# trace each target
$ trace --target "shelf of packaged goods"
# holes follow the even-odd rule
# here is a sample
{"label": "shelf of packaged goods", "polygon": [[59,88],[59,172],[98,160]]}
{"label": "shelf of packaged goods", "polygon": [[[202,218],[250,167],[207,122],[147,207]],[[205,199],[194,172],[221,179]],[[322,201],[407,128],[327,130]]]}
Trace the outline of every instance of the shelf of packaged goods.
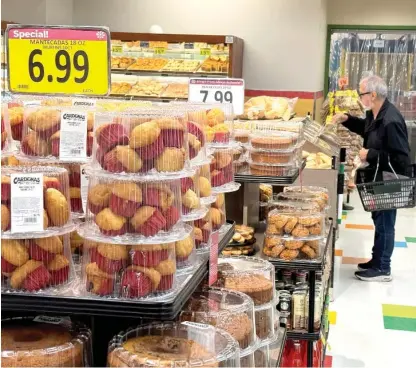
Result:
{"label": "shelf of packaged goods", "polygon": [[318,260],[311,260],[303,259],[287,261],[278,259],[270,258],[262,254],[261,258],[266,260],[273,264],[275,268],[284,269],[289,269],[296,270],[301,269],[307,271],[318,271],[323,270],[326,262],[326,257],[328,256],[328,252],[332,245],[332,241],[334,234],[333,223],[333,219],[330,219],[329,231],[326,239],[325,246],[322,252],[322,257]]}
{"label": "shelf of packaged goods", "polygon": [[173,77],[179,77],[202,78],[227,78],[229,73],[225,72],[204,72],[200,71],[186,72],[162,71],[142,70],[118,70],[112,69],[111,72],[113,74],[129,75],[140,76],[150,76]]}
{"label": "shelf of packaged goods", "polygon": [[[138,318],[149,320],[172,320],[176,318],[183,306],[208,273],[208,262],[209,252],[200,257],[198,262],[193,272],[185,275],[179,275],[175,291],[170,294],[147,300],[129,301],[131,300],[121,300],[113,298],[93,298],[78,296],[74,297],[45,295],[2,292],[1,301],[1,305],[2,311],[25,312],[30,312],[60,314],[64,313],[81,315]],[[219,252],[221,252],[233,236],[235,223],[232,221],[227,221],[220,233]]]}

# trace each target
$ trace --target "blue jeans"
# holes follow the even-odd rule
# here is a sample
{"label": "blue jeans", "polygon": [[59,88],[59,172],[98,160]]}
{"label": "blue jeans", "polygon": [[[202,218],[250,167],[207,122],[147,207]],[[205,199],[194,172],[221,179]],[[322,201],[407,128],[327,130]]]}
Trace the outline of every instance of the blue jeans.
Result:
{"label": "blue jeans", "polygon": [[378,211],[372,212],[372,217],[375,227],[374,245],[372,251],[372,267],[380,270],[384,272],[391,272],[391,257],[393,252],[395,239],[395,226],[397,210],[386,210],[384,211]]}

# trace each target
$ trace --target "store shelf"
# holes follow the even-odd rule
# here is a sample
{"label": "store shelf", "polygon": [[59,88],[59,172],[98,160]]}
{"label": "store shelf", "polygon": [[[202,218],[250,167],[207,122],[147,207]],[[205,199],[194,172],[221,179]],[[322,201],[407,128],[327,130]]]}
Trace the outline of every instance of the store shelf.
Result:
{"label": "store shelf", "polygon": [[130,70],[111,70],[111,74],[131,75],[140,76],[149,76],[174,77],[178,77],[201,78],[227,78],[228,74],[225,72],[217,72],[219,73],[211,72],[202,72],[198,71],[194,72],[184,72],[162,71],[152,71]]}
{"label": "store shelf", "polygon": [[326,261],[326,257],[328,253],[328,249],[332,246],[332,240],[334,235],[333,226],[333,219],[330,219],[330,223],[329,230],[324,249],[323,250],[321,259],[317,260],[301,260],[303,259],[287,261],[273,258],[269,258],[262,253],[261,258],[266,260],[273,264],[275,268],[286,269],[300,269],[310,271],[316,271],[323,270]]}
{"label": "store shelf", "polygon": [[[201,257],[193,273],[181,276],[178,276],[179,280],[175,291],[169,295],[165,295],[158,298],[152,298],[148,300],[136,301],[122,300],[107,298],[100,298],[57,296],[34,294],[12,293],[2,292],[1,301],[1,305],[2,311],[11,311],[15,312],[22,311],[36,311],[37,313],[72,314],[95,316],[104,316],[147,319],[156,320],[170,320],[175,319],[183,306],[204,278],[208,271],[207,266],[209,253]],[[220,233],[219,252],[223,249],[232,237],[235,223],[231,221],[229,220]]]}

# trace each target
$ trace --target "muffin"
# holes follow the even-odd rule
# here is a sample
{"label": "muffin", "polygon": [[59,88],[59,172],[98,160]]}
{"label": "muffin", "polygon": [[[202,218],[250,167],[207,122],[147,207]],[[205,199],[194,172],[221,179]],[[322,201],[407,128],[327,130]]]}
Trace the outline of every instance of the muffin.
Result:
{"label": "muffin", "polygon": [[17,240],[9,240],[3,239],[1,246],[1,269],[2,275],[8,275],[16,269],[26,263],[29,259],[29,253],[24,244]]}
{"label": "muffin", "polygon": [[22,289],[26,290],[30,292],[39,290],[46,287],[50,282],[50,274],[45,266],[42,262],[34,260],[28,260],[27,262],[13,271],[10,278],[10,284],[11,288],[16,289]]}
{"label": "muffin", "polygon": [[68,281],[69,275],[69,262],[68,258],[61,254],[57,254],[52,261],[48,263],[47,268],[50,275],[50,280],[49,285],[57,285],[62,284]]}
{"label": "muffin", "polygon": [[35,111],[28,113],[25,118],[28,127],[33,130],[37,134],[45,139],[49,138],[51,136],[60,129],[61,115],[61,111],[57,109],[44,108],[40,108]]}
{"label": "muffin", "polygon": [[150,160],[155,158],[161,154],[164,149],[164,144],[163,137],[161,134],[161,130],[158,125],[156,121],[150,121],[141,124],[135,127],[130,134],[130,147],[136,150],[136,151],[142,160]]}
{"label": "muffin", "polygon": [[[128,251],[126,245],[111,244],[99,243],[95,246],[89,248],[90,261],[96,264],[100,270],[106,273],[110,274],[119,272],[122,269],[126,267],[128,259]],[[92,244],[88,242],[88,246]]]}
{"label": "muffin", "polygon": [[133,183],[118,183],[113,185],[110,197],[109,204],[110,209],[116,214],[122,216],[128,217],[132,217],[140,206],[143,200],[142,195],[142,190],[137,184]]}
{"label": "muffin", "polygon": [[188,237],[175,243],[175,248],[176,258],[177,262],[181,263],[182,262],[186,262],[191,254],[194,248],[194,240],[192,236],[188,236]]}
{"label": "muffin", "polygon": [[134,231],[147,237],[155,235],[166,226],[166,222],[165,218],[161,212],[157,208],[149,206],[141,206],[136,212],[130,221],[131,226],[133,227]]}
{"label": "muffin", "polygon": [[120,216],[112,212],[110,208],[106,208],[101,211],[95,216],[95,222],[98,226],[101,232],[106,235],[113,236],[122,235],[127,232],[127,220],[124,216]]}
{"label": "muffin", "polygon": [[175,119],[167,118],[163,118],[161,119],[157,119],[156,122],[161,130],[161,134],[163,139],[164,146],[167,147],[184,148],[185,129],[185,125],[179,121]]}
{"label": "muffin", "polygon": [[88,195],[88,205],[89,209],[93,214],[97,214],[105,208],[109,206],[112,189],[111,185],[103,184],[97,184],[89,190]]}
{"label": "muffin", "polygon": [[86,290],[92,293],[100,296],[104,296],[109,295],[113,293],[114,285],[114,275],[106,273],[101,270],[96,263],[88,263],[85,270],[86,274]]}
{"label": "muffin", "polygon": [[21,151],[25,154],[29,156],[39,156],[43,157],[48,156],[49,152],[48,145],[47,141],[43,139],[34,131],[30,131],[23,139],[21,143]]}
{"label": "muffin", "polygon": [[101,149],[105,152],[109,151],[118,145],[125,145],[129,144],[129,138],[126,130],[122,124],[113,123],[109,123],[103,125],[98,128],[95,133],[97,142]]}
{"label": "muffin", "polygon": [[47,212],[49,219],[53,226],[62,226],[68,223],[70,216],[70,207],[65,196],[58,190],[53,188],[48,188],[45,193],[45,208]]}
{"label": "muffin", "polygon": [[168,249],[164,248],[159,244],[142,244],[138,245],[132,245],[130,252],[130,258],[133,265],[144,267],[155,267],[159,265],[163,261],[169,258],[169,253]]}
{"label": "muffin", "polygon": [[158,284],[158,280],[160,280],[160,275],[156,271],[149,269],[144,269],[140,267],[135,266],[129,266],[126,271],[123,272],[121,283],[121,293],[123,297],[132,298],[141,298],[146,296],[152,292],[155,288],[155,283]]}
{"label": "muffin", "polygon": [[128,146],[118,145],[109,152],[105,154],[103,163],[104,169],[110,172],[115,173],[127,172],[128,173],[139,173],[143,165],[142,161],[137,152]]}
{"label": "muffin", "polygon": [[177,148],[169,147],[164,149],[160,156],[155,159],[155,167],[157,171],[162,172],[175,172],[180,171],[184,168],[185,162],[185,153],[183,149]]}
{"label": "muffin", "polygon": [[60,237],[56,236],[53,236],[45,238],[32,239],[28,240],[30,259],[43,262],[45,265],[52,261],[58,254],[62,254],[64,250],[64,247]]}
{"label": "muffin", "polygon": [[168,185],[162,184],[146,184],[143,189],[143,204],[149,206],[157,207],[164,211],[171,207],[173,205],[175,198],[174,192],[170,188]]}
{"label": "muffin", "polygon": [[158,286],[157,291],[166,291],[171,290],[173,286],[174,276],[176,272],[176,265],[174,261],[168,259],[159,263],[159,264],[155,269],[159,272],[161,276],[160,283]]}
{"label": "muffin", "polygon": [[10,229],[11,223],[11,217],[9,208],[6,205],[2,204],[1,207],[1,231],[6,231]]}

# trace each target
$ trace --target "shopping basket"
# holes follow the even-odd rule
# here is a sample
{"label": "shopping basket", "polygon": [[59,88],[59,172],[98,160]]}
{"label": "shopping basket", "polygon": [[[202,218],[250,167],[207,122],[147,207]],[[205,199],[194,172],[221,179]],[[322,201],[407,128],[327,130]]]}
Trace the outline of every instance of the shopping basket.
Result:
{"label": "shopping basket", "polygon": [[[416,206],[416,164],[410,165],[408,171],[407,176],[397,175],[390,163],[390,159],[388,162],[394,176],[392,180],[384,180],[386,175],[391,173],[383,173],[384,181],[376,181],[379,168],[379,159],[376,168],[357,170],[357,188],[365,211],[369,212],[405,208],[411,208]],[[369,178],[373,178],[373,182],[368,182]]]}

